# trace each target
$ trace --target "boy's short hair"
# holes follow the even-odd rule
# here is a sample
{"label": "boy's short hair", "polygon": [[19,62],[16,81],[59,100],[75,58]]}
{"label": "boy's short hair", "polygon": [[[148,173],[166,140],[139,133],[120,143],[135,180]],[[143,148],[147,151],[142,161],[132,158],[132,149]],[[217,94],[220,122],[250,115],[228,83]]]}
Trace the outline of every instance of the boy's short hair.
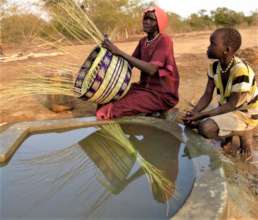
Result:
{"label": "boy's short hair", "polygon": [[224,46],[230,46],[234,51],[235,52],[240,48],[241,44],[241,36],[239,32],[239,31],[234,28],[228,27],[224,27],[216,30],[215,32],[219,32],[223,33]]}

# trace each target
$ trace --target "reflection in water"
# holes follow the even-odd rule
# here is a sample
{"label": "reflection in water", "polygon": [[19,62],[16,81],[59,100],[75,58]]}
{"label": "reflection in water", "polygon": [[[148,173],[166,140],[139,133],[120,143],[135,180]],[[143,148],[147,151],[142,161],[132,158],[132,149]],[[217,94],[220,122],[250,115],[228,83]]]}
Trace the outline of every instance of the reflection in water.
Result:
{"label": "reflection in water", "polygon": [[[171,180],[168,179],[166,173],[163,172],[150,162],[142,157],[140,153],[135,149],[134,145],[137,146],[138,142],[137,141],[133,146],[132,142],[126,137],[124,132],[121,128],[119,124],[115,123],[113,123],[106,125],[102,126],[100,130],[96,134],[104,139],[103,141],[107,144],[107,149],[110,146],[116,146],[117,149],[123,149],[128,152],[131,157],[136,159],[140,166],[143,171],[142,174],[145,173],[151,186],[154,197],[157,201],[164,203],[172,196],[174,189],[174,185]],[[94,146],[94,141],[98,146],[103,146],[103,143],[98,143],[99,137],[96,137],[90,145],[90,146]],[[131,128],[131,133],[135,130]],[[148,145],[145,145],[145,148],[148,148]],[[155,156],[159,158],[158,154]],[[106,158],[106,161],[110,159]]]}
{"label": "reflection in water", "polygon": [[[90,134],[75,144],[47,153],[41,153],[36,156],[31,154],[26,155],[24,160],[19,159],[16,163],[15,169],[24,172],[20,180],[16,181],[19,184],[25,184],[30,186],[28,192],[32,191],[33,186],[37,187],[41,184],[40,192],[44,195],[38,196],[40,200],[38,204],[43,211],[42,203],[45,200],[50,204],[51,197],[55,197],[55,194],[67,192],[72,188],[76,188],[76,203],[79,197],[82,197],[85,204],[81,203],[81,207],[85,207],[83,217],[98,216],[100,218],[104,215],[108,217],[118,215],[129,215],[132,219],[134,214],[137,218],[137,207],[130,211],[122,211],[125,207],[129,209],[134,205],[128,202],[133,193],[141,197],[146,187],[146,181],[142,177],[147,176],[153,199],[158,202],[155,207],[150,198],[144,194],[143,198],[134,197],[135,205],[138,199],[146,205],[148,210],[140,212],[148,212],[156,219],[164,219],[164,208],[159,207],[157,204],[169,204],[172,197],[176,202],[178,194],[173,196],[175,189],[175,183],[178,173],[178,166],[179,142],[171,138],[172,136],[162,131],[144,126],[138,126],[126,124],[123,125],[123,130],[117,125],[112,124],[91,129]],[[167,210],[167,214],[171,217],[176,211],[172,206],[172,211]],[[42,182],[44,186],[49,185],[47,191],[42,189]],[[121,209],[121,212],[114,214],[113,209]],[[136,188],[145,182],[145,187],[142,186],[138,189]],[[161,212],[154,211],[158,208]],[[113,196],[122,194],[116,198]],[[116,205],[121,203],[120,208]],[[179,204],[177,209],[183,204]],[[163,211],[163,217],[160,215]]]}

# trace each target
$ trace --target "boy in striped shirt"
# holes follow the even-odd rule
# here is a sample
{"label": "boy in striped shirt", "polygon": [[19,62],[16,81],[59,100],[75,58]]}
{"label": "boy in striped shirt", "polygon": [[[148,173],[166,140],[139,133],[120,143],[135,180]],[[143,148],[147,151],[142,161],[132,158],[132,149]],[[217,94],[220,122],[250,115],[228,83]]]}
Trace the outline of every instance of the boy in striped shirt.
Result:
{"label": "boy in striped shirt", "polygon": [[[239,148],[241,153],[251,156],[253,140],[253,131],[258,123],[258,92],[254,72],[249,65],[244,62],[239,58],[234,55],[241,46],[241,35],[235,28],[220,28],[214,31],[210,38],[210,44],[207,51],[207,55],[209,59],[217,59],[209,66],[208,75],[208,80],[204,94],[202,96],[196,105],[192,110],[187,112],[183,119],[186,125],[196,127],[201,135],[207,138],[217,138],[222,137],[224,141],[222,146],[226,152],[236,152]],[[215,89],[218,100],[218,106],[210,110],[202,111],[210,104]]]}

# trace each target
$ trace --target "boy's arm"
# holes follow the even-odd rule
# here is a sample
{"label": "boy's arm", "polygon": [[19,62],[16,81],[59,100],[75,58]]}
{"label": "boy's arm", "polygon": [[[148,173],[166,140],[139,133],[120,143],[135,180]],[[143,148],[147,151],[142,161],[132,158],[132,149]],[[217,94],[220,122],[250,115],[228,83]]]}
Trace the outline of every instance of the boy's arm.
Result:
{"label": "boy's arm", "polygon": [[210,103],[212,99],[215,86],[214,81],[212,78],[208,77],[208,80],[204,94],[202,96],[196,105],[192,110],[192,112],[200,112],[207,107]]}
{"label": "boy's arm", "polygon": [[198,102],[192,110],[187,112],[186,113],[182,118],[183,122],[188,125],[191,125],[194,120],[197,120],[196,117],[198,118],[202,113],[199,113],[208,106],[212,99],[215,86],[214,81],[212,78],[208,77],[208,81],[206,85],[206,88],[202,96],[199,100]]}
{"label": "boy's arm", "polygon": [[210,117],[222,114],[236,110],[243,102],[246,98],[247,93],[245,92],[243,93],[232,93],[232,94],[229,98],[228,102],[209,111],[198,113],[189,118],[189,120],[193,121],[202,119],[208,117]]}

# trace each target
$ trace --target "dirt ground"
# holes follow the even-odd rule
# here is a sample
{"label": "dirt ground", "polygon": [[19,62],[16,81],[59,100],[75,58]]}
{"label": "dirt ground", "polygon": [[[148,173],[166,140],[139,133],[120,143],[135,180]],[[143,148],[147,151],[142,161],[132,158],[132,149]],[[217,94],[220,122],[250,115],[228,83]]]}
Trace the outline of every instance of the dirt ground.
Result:
{"label": "dirt ground", "polygon": [[[180,75],[180,101],[177,107],[182,111],[191,104],[195,103],[202,94],[207,80],[206,74],[209,61],[206,56],[206,52],[209,41],[210,31],[201,31],[203,32],[180,33],[173,36],[175,56]],[[20,57],[26,57],[17,61],[0,62],[0,91],[26,73],[26,69],[31,66],[32,71],[44,72],[43,66],[49,65],[61,69],[65,67],[75,75],[85,58],[94,47],[94,45],[81,45],[77,46],[69,46],[63,47],[64,55],[50,56],[43,56],[39,57],[31,55],[30,52],[39,53],[52,53],[57,51],[54,46],[50,47],[43,46],[41,47],[31,47],[19,49],[12,49],[2,46],[4,56]],[[23,97],[19,94],[14,94],[15,98],[9,107],[0,109],[0,126],[7,123],[14,123],[20,121],[78,117],[89,115],[93,115],[95,111],[95,105],[74,98],[71,100],[73,109],[66,111],[53,107],[53,96],[35,95]],[[258,27],[253,27],[248,29],[239,29],[242,36],[242,45],[240,55],[247,60],[258,74]],[[138,41],[127,42],[117,43],[117,46],[131,54]],[[240,211],[239,213],[232,202],[230,206],[232,213],[228,219],[245,219]],[[139,80],[139,72],[135,69],[133,75],[135,81]],[[0,96],[0,102],[5,98]],[[257,150],[258,142],[255,145]]]}
{"label": "dirt ground", "polygon": [[[209,61],[206,56],[206,52],[209,41],[210,31],[205,31],[201,32],[195,32],[176,34],[173,36],[175,56],[180,75],[180,86],[179,90],[180,96],[180,100],[177,106],[179,109],[183,109],[190,103],[195,103],[201,95],[204,89],[206,81],[207,68]],[[12,56],[17,55],[17,58],[14,57],[14,61],[4,62],[0,62],[0,90],[6,88],[6,86],[24,74],[29,67],[31,71],[45,73],[42,67],[47,65],[62,69],[63,67],[72,71],[75,76],[80,66],[86,57],[95,45],[80,45],[78,46],[72,46],[62,47],[64,54],[57,56],[44,56],[38,57],[31,54],[33,51],[35,55],[43,52],[51,54],[57,50],[54,48],[39,47],[16,49],[8,49],[3,47],[3,52],[5,56]],[[0,123],[10,123],[27,120],[38,120],[54,118],[77,117],[92,114],[94,114],[95,105],[75,99],[73,100],[74,106],[73,110],[56,113],[52,111],[48,106],[44,104],[49,97],[39,96],[20,97],[20,94],[14,94],[15,99],[10,108],[1,110]],[[243,40],[241,49],[245,52],[243,56],[251,61],[251,65],[258,73],[258,63],[257,59],[258,49],[258,27],[240,30]],[[138,41],[129,42],[117,43],[119,47],[129,53],[132,53]],[[134,69],[134,80],[137,81],[139,77],[139,72]],[[25,57],[24,59],[16,60],[21,57]],[[256,56],[256,60],[250,59]]]}

